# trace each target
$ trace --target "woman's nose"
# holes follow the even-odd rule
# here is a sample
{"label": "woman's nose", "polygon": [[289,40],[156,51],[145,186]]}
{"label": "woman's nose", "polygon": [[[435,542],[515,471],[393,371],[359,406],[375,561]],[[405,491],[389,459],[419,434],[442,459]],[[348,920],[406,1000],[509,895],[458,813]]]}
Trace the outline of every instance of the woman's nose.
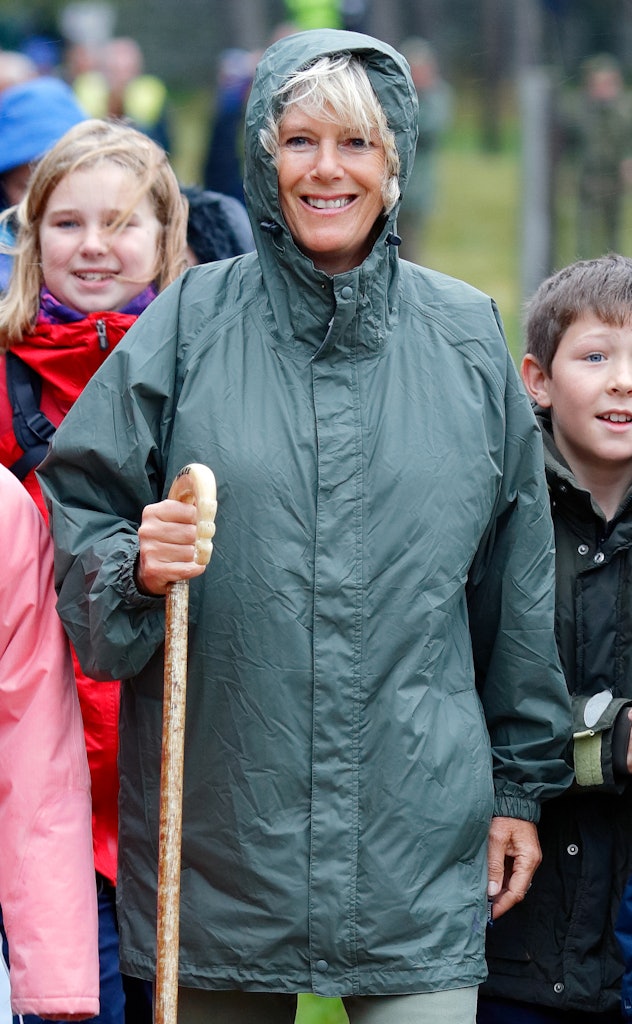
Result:
{"label": "woman's nose", "polygon": [[322,140],[318,147],[314,168],[314,172],[318,177],[329,179],[342,176],[344,172],[341,165],[340,155],[337,144],[332,140]]}

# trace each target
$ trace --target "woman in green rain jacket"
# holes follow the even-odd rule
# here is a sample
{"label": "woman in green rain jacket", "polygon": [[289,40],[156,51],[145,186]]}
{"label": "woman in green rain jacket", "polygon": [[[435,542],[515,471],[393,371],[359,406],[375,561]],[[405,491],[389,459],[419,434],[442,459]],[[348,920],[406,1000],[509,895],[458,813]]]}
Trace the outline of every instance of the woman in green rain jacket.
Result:
{"label": "woman in green rain jacket", "polygon": [[[246,192],[257,252],[189,271],[155,301],[93,379],[58,432],[42,478],[52,508],[61,614],[88,673],[122,678],[119,914],[122,964],[132,974],[153,978],[154,961],[164,604],[148,577],[144,517],[177,516],[165,497],[178,470],[189,461],[207,463],[218,480],[216,549],[207,572],[191,581],[179,980],[184,988],[355,996],[438,992],[476,986],[483,978],[489,822],[513,827],[537,821],[540,802],[567,786],[570,776],[562,755],[570,734],[568,699],[553,636],[552,536],[539,434],[489,297],[460,282],[398,259],[395,217],[415,149],[416,96],[405,61],[387,45],[361,35],[322,29],[285,38],[268,50],[258,68],[246,116]],[[397,149],[400,174],[390,206],[364,227],[365,253],[344,263],[305,237],[301,219],[325,209],[334,232],[337,211],[367,197],[340,169],[310,171],[316,195],[308,201],[287,180],[296,155],[329,146],[346,168],[356,151],[382,159],[379,140],[300,112],[294,135],[282,127],[277,161],[261,142],[283,81],[318,58],[343,51],[357,55],[386,115]],[[489,872],[501,885],[503,843]],[[188,547],[182,576],[196,573]],[[503,892],[499,910],[521,897]]]}

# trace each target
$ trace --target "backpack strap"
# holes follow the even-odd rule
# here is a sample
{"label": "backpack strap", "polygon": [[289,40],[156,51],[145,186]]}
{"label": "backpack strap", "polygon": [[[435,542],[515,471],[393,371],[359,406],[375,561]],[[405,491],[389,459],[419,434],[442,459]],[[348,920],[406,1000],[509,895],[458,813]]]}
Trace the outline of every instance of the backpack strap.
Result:
{"label": "backpack strap", "polygon": [[13,429],[15,438],[25,453],[9,468],[22,482],[30,471],[42,462],[48,450],[49,443],[56,429],[52,423],[40,410],[42,382],[39,374],[25,363],[12,350],[5,353],[8,397],[13,411]]}

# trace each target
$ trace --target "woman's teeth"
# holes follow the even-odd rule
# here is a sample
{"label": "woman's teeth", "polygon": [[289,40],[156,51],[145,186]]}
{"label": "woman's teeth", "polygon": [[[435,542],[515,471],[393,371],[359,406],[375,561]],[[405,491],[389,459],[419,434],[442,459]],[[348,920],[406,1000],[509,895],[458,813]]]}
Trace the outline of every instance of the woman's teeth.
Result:
{"label": "woman's teeth", "polygon": [[307,197],[306,200],[307,204],[318,209],[331,209],[340,208],[347,205],[351,202],[351,198],[347,197],[332,199],[326,199]]}

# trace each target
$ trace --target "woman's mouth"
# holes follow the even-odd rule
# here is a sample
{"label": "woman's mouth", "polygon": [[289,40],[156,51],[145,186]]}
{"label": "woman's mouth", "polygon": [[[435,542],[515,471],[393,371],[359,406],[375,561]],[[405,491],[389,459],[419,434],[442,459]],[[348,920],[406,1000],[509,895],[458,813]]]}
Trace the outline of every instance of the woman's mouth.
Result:
{"label": "woman's mouth", "polygon": [[339,209],[347,206],[353,201],[354,197],[350,196],[339,197],[328,199],[318,197],[304,196],[303,201],[312,208],[319,209]]}

